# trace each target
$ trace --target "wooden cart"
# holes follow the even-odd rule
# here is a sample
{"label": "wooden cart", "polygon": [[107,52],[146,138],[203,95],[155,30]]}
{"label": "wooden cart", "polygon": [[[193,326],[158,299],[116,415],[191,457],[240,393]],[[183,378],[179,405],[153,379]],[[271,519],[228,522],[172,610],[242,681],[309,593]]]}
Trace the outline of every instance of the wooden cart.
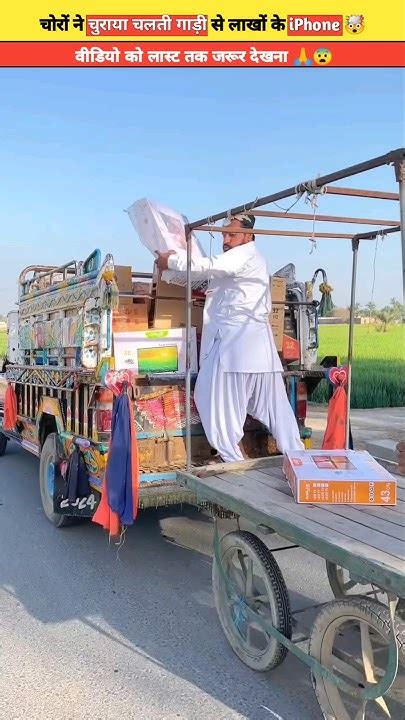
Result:
{"label": "wooden cart", "polygon": [[[218,616],[224,632],[234,651],[245,664],[258,671],[267,671],[281,664],[290,650],[310,667],[315,693],[326,720],[359,720],[390,717],[402,720],[405,716],[405,486],[405,479],[398,477],[398,505],[394,507],[336,506],[297,505],[294,501],[281,469],[281,458],[277,457],[242,463],[233,463],[197,469],[178,475],[178,481],[196,494],[200,502],[208,507],[216,518],[214,542],[213,589]],[[301,547],[325,559],[330,583],[336,600],[319,606],[309,638],[298,632],[298,623],[291,610],[285,581],[267,541],[273,532],[290,543],[284,550]],[[308,653],[300,646],[309,639]]]}

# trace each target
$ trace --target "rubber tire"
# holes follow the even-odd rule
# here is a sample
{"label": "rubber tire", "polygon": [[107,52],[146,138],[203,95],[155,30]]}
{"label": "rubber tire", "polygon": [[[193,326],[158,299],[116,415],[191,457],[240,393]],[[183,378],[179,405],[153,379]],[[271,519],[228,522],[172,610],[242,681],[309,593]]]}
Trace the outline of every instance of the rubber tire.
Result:
{"label": "rubber tire", "polygon": [[2,432],[0,432],[0,457],[4,456],[7,448],[8,440],[7,436]]}
{"label": "rubber tire", "polygon": [[48,490],[47,468],[50,460],[55,462],[57,433],[50,433],[47,437],[41,450],[39,474],[39,482],[42,505],[45,514],[47,518],[55,527],[60,528],[68,526],[73,524],[74,518],[53,512],[53,502],[49,495]]}
{"label": "rubber tire", "polygon": [[[320,662],[324,636],[330,624],[339,618],[355,616],[368,622],[372,621],[388,639],[390,634],[390,616],[388,607],[376,601],[359,596],[354,596],[349,599],[336,600],[324,606],[318,614],[311,629],[308,653]],[[324,679],[312,676],[312,682],[318,702],[326,720],[337,717],[329,698]],[[405,667],[405,624],[396,615],[395,622],[395,633],[398,645],[398,651],[399,663]]]}
{"label": "rubber tire", "polygon": [[[276,617],[272,618],[274,627],[287,638],[291,640],[292,632],[292,618],[288,593],[281,571],[276,561],[271,553],[261,540],[251,533],[244,531],[237,531],[229,533],[222,538],[220,544],[221,556],[232,547],[236,547],[251,555],[255,555],[255,561],[260,564],[267,576],[272,591],[274,604],[276,608]],[[222,596],[221,587],[222,577],[214,556],[212,572],[212,581],[213,591],[217,612],[224,634],[237,656],[250,668],[259,672],[266,672],[273,669],[282,664],[288,653],[287,648],[279,643],[274,641],[264,655],[259,658],[249,654],[241,642],[227,611],[222,604]]]}

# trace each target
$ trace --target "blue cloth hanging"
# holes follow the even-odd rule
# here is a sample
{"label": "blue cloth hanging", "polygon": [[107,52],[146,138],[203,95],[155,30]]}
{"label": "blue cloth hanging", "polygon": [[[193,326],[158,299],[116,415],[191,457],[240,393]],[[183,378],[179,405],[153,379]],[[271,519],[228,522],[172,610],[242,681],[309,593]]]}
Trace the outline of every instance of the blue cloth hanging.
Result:
{"label": "blue cloth hanging", "polygon": [[134,520],[132,486],[131,436],[129,398],[128,394],[124,392],[115,400],[112,414],[111,437],[106,472],[108,503],[111,509],[118,514],[123,525],[132,525]]}

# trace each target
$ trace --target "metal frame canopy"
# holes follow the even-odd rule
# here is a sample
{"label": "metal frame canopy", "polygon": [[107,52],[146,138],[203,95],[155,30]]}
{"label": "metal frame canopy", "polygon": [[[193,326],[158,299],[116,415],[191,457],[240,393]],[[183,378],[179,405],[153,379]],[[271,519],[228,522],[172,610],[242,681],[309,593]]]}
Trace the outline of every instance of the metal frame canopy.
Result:
{"label": "metal frame canopy", "polygon": [[[243,227],[240,232],[258,235],[271,235],[297,237],[343,239],[350,240],[352,247],[352,269],[348,351],[348,375],[346,429],[346,447],[349,447],[349,432],[353,347],[354,312],[356,295],[357,263],[360,240],[370,240],[396,232],[401,232],[403,292],[405,302],[405,148],[399,148],[385,154],[329,174],[306,181],[285,189],[190,223],[185,228],[187,245],[186,338],[186,426],[187,470],[191,471],[191,321],[192,299],[191,264],[192,232],[225,232],[224,228],[214,224],[235,214],[250,212],[257,217],[306,220],[314,220],[314,215],[302,213],[279,212],[257,209],[287,198],[309,196],[325,192],[331,195],[349,196],[392,201],[398,201],[400,208],[400,221],[366,218],[359,218],[323,215],[317,215],[317,220],[323,222],[370,225],[379,227],[368,232],[358,233],[313,233],[296,230],[254,229],[249,231]],[[330,184],[387,165],[393,166],[399,191],[398,193],[335,186]]]}

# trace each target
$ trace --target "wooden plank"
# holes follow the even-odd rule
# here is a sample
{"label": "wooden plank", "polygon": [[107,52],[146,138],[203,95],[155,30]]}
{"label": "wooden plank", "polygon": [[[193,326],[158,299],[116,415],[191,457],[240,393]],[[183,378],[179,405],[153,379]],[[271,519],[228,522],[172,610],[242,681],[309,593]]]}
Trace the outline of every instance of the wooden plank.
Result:
{"label": "wooden plank", "polygon": [[[342,506],[346,508],[351,507],[364,514],[366,518],[362,523],[370,527],[370,522],[374,523],[374,519],[377,517],[396,525],[400,528],[405,527],[405,510],[403,506],[403,501],[399,501],[398,506],[357,506],[353,505],[349,506]],[[259,472],[270,478],[277,479],[281,481],[286,489],[286,494],[291,495],[288,484],[281,468],[274,465],[271,469],[266,467],[260,468]],[[232,484],[244,485],[236,479],[239,476],[243,477],[244,473],[241,469],[234,473],[225,472],[220,476],[224,481],[228,481]],[[404,535],[399,534],[399,536],[394,529],[393,537],[404,537]],[[324,508],[330,507],[327,505],[318,505]],[[281,485],[278,489],[282,490]],[[224,468],[228,467],[224,464]]]}
{"label": "wooden plank", "polygon": [[[305,517],[334,530],[358,542],[364,543],[367,547],[382,550],[395,558],[401,558],[405,562],[405,540],[385,535],[377,530],[351,520],[344,514],[334,514],[330,509],[329,505],[320,506],[316,505],[298,504],[293,501],[296,514]],[[287,499],[292,499],[291,493],[285,482],[280,489],[281,480],[269,478],[258,471],[252,470],[245,474],[247,479],[255,480],[260,483],[259,493],[265,498],[277,505],[284,505]]]}
{"label": "wooden plank", "polygon": [[402,487],[397,487],[397,498],[399,502],[405,502],[405,489],[401,488]]}
{"label": "wooden plank", "polygon": [[[322,504],[314,504],[313,507],[318,507],[345,518],[350,522],[370,528],[370,517],[359,511],[356,506],[348,505]],[[390,522],[386,517],[374,517],[372,523],[372,528],[392,537],[403,541],[405,536],[404,529],[400,526]],[[269,478],[272,486],[287,495],[291,495],[291,491],[286,481]],[[257,470],[257,476],[263,475],[266,479],[265,482],[268,481],[269,475]],[[381,507],[382,512],[386,511],[387,507]]]}
{"label": "wooden plank", "polygon": [[364,579],[400,596],[405,598],[405,576],[403,570],[403,561],[398,560],[377,549],[370,555],[369,549],[362,543],[358,543],[344,536],[332,529],[321,526],[313,520],[295,514],[296,505],[292,498],[285,497],[285,506],[275,505],[255,496],[255,492],[248,492],[247,488],[229,488],[217,478],[200,479],[188,473],[178,472],[178,481],[197,493],[199,497],[218,504],[254,523],[262,524],[273,529],[283,538],[306,549],[311,552],[355,573]]}
{"label": "wooden plank", "polygon": [[286,479],[281,466],[275,466],[274,468],[270,468],[264,467],[265,468],[260,468],[261,472],[272,477],[277,477],[286,481]]}
{"label": "wooden plank", "polygon": [[273,466],[279,466],[282,460],[282,456],[271,456],[269,457],[259,458],[237,462],[227,463],[221,463],[193,468],[193,474],[195,477],[204,478],[237,471],[244,471],[249,469],[264,468],[268,468]]}
{"label": "wooden plank", "polygon": [[[404,527],[392,522],[386,517],[375,516],[370,523],[371,516],[364,514],[355,506],[330,505],[328,507],[329,511],[335,514],[347,517],[350,520],[356,523],[383,533],[386,535],[403,541],[405,537],[405,531]],[[388,508],[381,507],[382,512]]]}
{"label": "wooden plank", "polygon": [[374,517],[381,517],[381,513],[384,512],[384,518],[389,519],[390,522],[398,525],[405,528],[405,514],[403,508],[399,511],[397,506],[384,507],[378,506],[353,506],[361,512],[369,516],[370,523]]}
{"label": "wooden plank", "polygon": [[398,488],[404,489],[405,491],[405,476],[402,476],[396,473],[391,473],[395,479],[396,479]]}

